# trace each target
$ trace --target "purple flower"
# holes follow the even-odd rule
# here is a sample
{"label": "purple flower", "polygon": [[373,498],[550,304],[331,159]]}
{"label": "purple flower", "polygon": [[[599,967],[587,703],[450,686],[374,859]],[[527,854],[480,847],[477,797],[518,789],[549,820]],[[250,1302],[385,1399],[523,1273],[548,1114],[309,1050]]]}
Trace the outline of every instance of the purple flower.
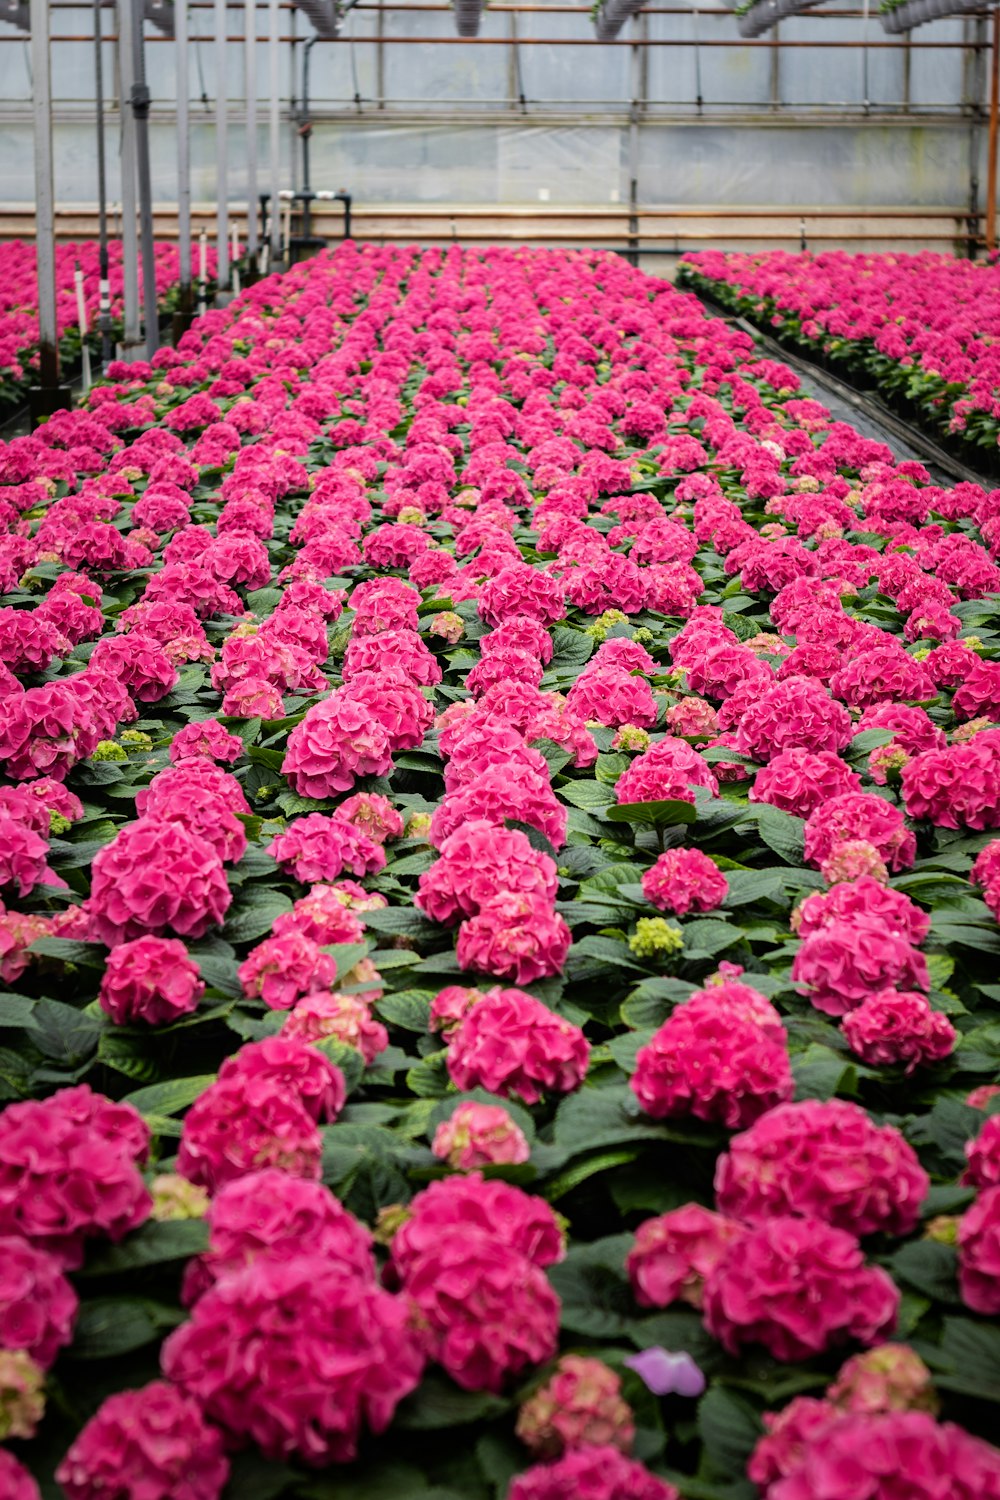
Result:
{"label": "purple flower", "polygon": [[654,1346],[624,1360],[624,1364],[638,1374],[650,1391],[659,1396],[676,1394],[689,1398],[700,1396],[706,1387],[705,1375],[688,1352],[670,1352],[659,1346]]}

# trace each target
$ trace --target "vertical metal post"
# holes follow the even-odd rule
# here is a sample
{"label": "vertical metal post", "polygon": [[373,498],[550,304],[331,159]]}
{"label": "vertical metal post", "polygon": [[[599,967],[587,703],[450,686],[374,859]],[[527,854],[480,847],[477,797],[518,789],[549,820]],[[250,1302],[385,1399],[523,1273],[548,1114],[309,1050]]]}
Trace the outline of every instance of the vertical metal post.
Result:
{"label": "vertical metal post", "polygon": [[132,0],[117,0],[118,36],[119,102],[121,127],[120,164],[121,168],[123,307],[124,326],[122,352],[125,358],[133,357],[142,341],[139,304],[138,277],[139,254],[136,215],[136,183],[137,179],[135,121],[130,105],[132,96],[134,57]]}
{"label": "vertical metal post", "polygon": [[986,246],[988,251],[996,249],[998,126],[1000,114],[1000,11],[994,8],[992,15],[992,38],[990,84],[990,104],[988,146],[986,233]]}
{"label": "vertical metal post", "polygon": [[74,280],[78,325],[81,342],[81,356],[83,389],[85,393],[91,389],[92,381],[90,350],[88,342],[89,331],[86,310],[83,272],[78,261],[75,263]]}
{"label": "vertical metal post", "polygon": [[152,193],[148,127],[150,107],[150,95],[146,80],[144,46],[144,0],[133,0],[134,10],[133,37],[134,59],[131,107],[135,120],[135,129],[141,247],[146,355],[150,360],[159,346],[158,311],[152,213]]}
{"label": "vertical metal post", "polygon": [[247,254],[252,269],[256,266],[258,248],[257,153],[257,47],[256,43],[257,13],[256,0],[245,0],[245,79],[247,187]]}
{"label": "vertical metal post", "polygon": [[380,111],[385,109],[385,59],[384,36],[385,21],[384,0],[378,0],[376,43],[376,87],[377,107]]}
{"label": "vertical metal post", "polygon": [[216,109],[215,113],[216,135],[216,190],[217,202],[216,225],[217,283],[219,290],[224,294],[228,291],[230,282],[229,253],[227,131],[227,13],[226,0],[214,0],[215,32]]}
{"label": "vertical metal post", "polygon": [[174,0],[176,76],[177,179],[178,183],[178,239],[180,270],[180,313],[183,320],[189,318],[193,309],[192,280],[190,142],[190,101],[188,0]]}
{"label": "vertical metal post", "polygon": [[770,50],[770,77],[771,109],[776,112],[780,109],[780,65],[781,49],[778,43],[779,39],[780,23],[776,23],[773,29],[773,39],[775,44]]}
{"label": "vertical metal post", "polygon": [[98,327],[101,337],[101,361],[106,365],[111,357],[111,332],[107,208],[103,69],[102,0],[94,0],[95,68],[99,242],[99,298]]}
{"label": "vertical metal post", "polygon": [[628,188],[628,248],[626,258],[632,266],[639,266],[638,207],[639,108],[639,99],[642,86],[640,69],[642,48],[639,44],[641,35],[641,19],[636,13],[631,19],[632,46],[630,50],[630,98],[628,160],[629,183]]}
{"label": "vertical metal post", "polygon": [[59,366],[56,300],[54,223],[54,183],[51,126],[50,11],[49,0],[34,0],[31,9],[31,55],[33,78],[34,163],[36,206],[36,255],[38,292],[40,385],[43,393],[38,408],[38,414],[69,402],[57,399],[59,384]]}
{"label": "vertical metal post", "polygon": [[281,259],[281,208],[279,200],[280,186],[281,130],[280,119],[280,23],[279,0],[269,0],[269,155],[270,259],[272,263]]}

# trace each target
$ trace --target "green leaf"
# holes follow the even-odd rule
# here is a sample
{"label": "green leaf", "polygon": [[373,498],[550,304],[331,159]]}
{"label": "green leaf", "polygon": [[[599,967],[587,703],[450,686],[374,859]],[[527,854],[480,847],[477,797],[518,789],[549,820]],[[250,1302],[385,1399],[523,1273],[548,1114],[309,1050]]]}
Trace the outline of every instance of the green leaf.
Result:
{"label": "green leaf", "polygon": [[375,1011],[385,1022],[419,1034],[426,1034],[429,1029],[430,1004],[434,996],[432,991],[407,990],[384,996],[375,1004]]}
{"label": "green leaf", "polygon": [[804,862],[804,820],[768,804],[762,804],[756,808],[756,819],[760,835],[766,845],[789,865],[798,866]]}
{"label": "green leaf", "polygon": [[813,1042],[803,1052],[791,1056],[792,1070],[796,1085],[796,1100],[811,1099],[828,1100],[838,1093],[856,1093],[856,1069],[852,1063],[829,1048]]}
{"label": "green leaf", "polygon": [[759,1417],[750,1405],[732,1392],[714,1384],[699,1401],[697,1416],[698,1430],[712,1471],[738,1480],[744,1477],[748,1458],[764,1430]]}
{"label": "green leaf", "polygon": [[291,901],[280,892],[254,887],[245,888],[227,915],[224,928],[225,938],[234,944],[249,943],[261,938],[270,933],[277,917],[293,909]]}
{"label": "green leaf", "polygon": [[905,1133],[917,1145],[933,1143],[941,1153],[946,1164],[956,1172],[961,1171],[966,1165],[965,1145],[978,1135],[983,1123],[983,1114],[955,1097],[943,1096],[937,1100],[929,1114],[915,1119],[908,1124]]}
{"label": "green leaf", "polygon": [[100,1360],[122,1356],[157,1340],[166,1332],[184,1321],[185,1315],[181,1309],[164,1305],[147,1299],[108,1296],[81,1303],[75,1325],[73,1342],[67,1353],[68,1358],[81,1361]]}
{"label": "green leaf", "polygon": [[615,802],[613,788],[593,780],[569,781],[559,789],[559,796],[574,807],[600,815]]}
{"label": "green leaf", "polygon": [[117,1275],[123,1272],[188,1259],[208,1249],[208,1225],[202,1218],[163,1222],[149,1221],[119,1244],[100,1243],[89,1253],[83,1269],[76,1274],[83,1276]]}
{"label": "green leaf", "polygon": [[430,922],[417,908],[409,906],[391,906],[364,912],[365,926],[375,932],[427,940],[438,937],[441,929],[435,924]]}
{"label": "green leaf", "polygon": [[0,997],[0,1029],[21,1029],[31,1025],[33,1011],[36,1001],[32,998],[11,992],[1,992]]}
{"label": "green leaf", "polygon": [[231,1460],[231,1470],[226,1492],[237,1500],[278,1500],[300,1476],[285,1465],[266,1460],[256,1451],[235,1455]]}
{"label": "green leaf", "polygon": [[215,1074],[207,1074],[176,1079],[137,1090],[126,1096],[122,1102],[130,1105],[144,1115],[172,1116],[188,1108],[215,1080]]}
{"label": "green leaf", "polygon": [[44,997],[36,1001],[30,1024],[33,1042],[44,1056],[68,1068],[75,1068],[92,1056],[97,1049],[108,1024],[102,1012],[96,1017],[65,1003]]}
{"label": "green leaf", "polygon": [[945,1317],[940,1347],[941,1352],[950,1363],[954,1374],[936,1377],[937,1383],[949,1389],[996,1402],[1000,1400],[1000,1329],[995,1324],[975,1322],[968,1318]]}
{"label": "green leaf", "polygon": [[692,824],[697,821],[698,811],[695,804],[684,800],[675,799],[633,803],[620,803],[608,808],[605,814],[606,821],[621,822],[639,826],[665,827]]}
{"label": "green leaf", "polygon": [[689,959],[702,956],[711,957],[741,941],[744,935],[742,929],[721,919],[713,918],[700,918],[684,924],[683,929],[685,957]]}
{"label": "green leaf", "polygon": [[872,751],[891,742],[894,737],[894,730],[875,728],[864,730],[853,736],[846,750],[847,759],[866,759]]}
{"label": "green leaf", "polygon": [[956,1304],[960,1302],[957,1287],[957,1251],[955,1246],[924,1239],[905,1244],[892,1257],[890,1263],[893,1273],[937,1302]]}
{"label": "green leaf", "polygon": [[364,1060],[359,1050],[331,1036],[315,1038],[311,1045],[324,1054],[343,1074],[348,1094],[352,1093],[358,1086],[363,1076],[365,1067]]}
{"label": "green leaf", "polygon": [[78,964],[96,968],[103,968],[105,960],[105,949],[100,943],[86,943],[76,940],[53,937],[42,937],[37,939],[30,945],[29,952],[66,963]]}
{"label": "green leaf", "polygon": [[562,1303],[562,1326],[567,1332],[598,1338],[620,1338],[625,1336],[635,1308],[631,1291],[624,1269],[625,1257],[635,1242],[632,1234],[618,1234],[587,1244],[571,1244],[564,1261],[549,1268],[549,1278]]}
{"label": "green leaf", "polygon": [[433,1371],[425,1376],[417,1390],[398,1407],[395,1425],[407,1430],[432,1431],[453,1428],[499,1417],[510,1410],[512,1402],[484,1391],[466,1391],[459,1388],[443,1374]]}

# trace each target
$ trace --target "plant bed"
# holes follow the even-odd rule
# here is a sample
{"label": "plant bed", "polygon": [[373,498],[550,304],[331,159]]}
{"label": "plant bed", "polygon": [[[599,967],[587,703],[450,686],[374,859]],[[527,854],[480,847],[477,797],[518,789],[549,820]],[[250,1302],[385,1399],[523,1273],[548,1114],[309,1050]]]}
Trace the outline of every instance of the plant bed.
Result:
{"label": "plant bed", "polygon": [[993,395],[996,362],[993,329],[1000,326],[1000,270],[993,263],[981,264],[925,252],[910,256],[851,256],[843,252],[797,255],[779,251],[753,257],[704,251],[683,259],[678,283],[698,287],[715,300],[816,360],[879,392],[882,398],[955,451],[991,473],[997,473],[1000,408]]}
{"label": "plant bed", "polygon": [[0,449],[6,522],[0,810],[0,1209],[4,1494],[20,1500],[166,1495],[172,1500],[777,1500],[928,1499],[946,1471],[952,1500],[988,1500],[1000,1487],[998,1310],[1000,775],[997,495],[972,484],[945,490],[800,395],[796,375],[682,293],[606,254],[345,246],[258,283],[196,324],[150,368],[114,364],[83,407]]}

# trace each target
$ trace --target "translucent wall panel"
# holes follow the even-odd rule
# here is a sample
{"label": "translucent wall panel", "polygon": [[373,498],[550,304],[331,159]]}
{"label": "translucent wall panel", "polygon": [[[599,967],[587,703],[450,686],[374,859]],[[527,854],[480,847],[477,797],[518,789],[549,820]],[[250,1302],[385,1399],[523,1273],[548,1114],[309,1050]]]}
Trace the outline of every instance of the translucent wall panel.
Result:
{"label": "translucent wall panel", "polygon": [[648,204],[710,204],[794,206],[811,204],[901,206],[914,205],[955,207],[965,199],[968,176],[968,137],[965,131],[932,126],[886,127],[873,122],[854,126],[815,126],[728,129],[715,126],[647,126],[640,132],[640,177],[643,201]]}
{"label": "translucent wall panel", "polygon": [[[462,108],[474,111],[504,104],[510,98],[507,48],[495,45],[455,44],[455,22],[451,13],[387,11],[385,21],[386,35],[415,39],[404,44],[396,40],[385,47],[385,86],[387,99],[414,104],[463,101]],[[500,13],[485,11],[480,34],[500,40],[507,35],[507,18]],[[416,38],[446,38],[446,44],[440,47]]]}

